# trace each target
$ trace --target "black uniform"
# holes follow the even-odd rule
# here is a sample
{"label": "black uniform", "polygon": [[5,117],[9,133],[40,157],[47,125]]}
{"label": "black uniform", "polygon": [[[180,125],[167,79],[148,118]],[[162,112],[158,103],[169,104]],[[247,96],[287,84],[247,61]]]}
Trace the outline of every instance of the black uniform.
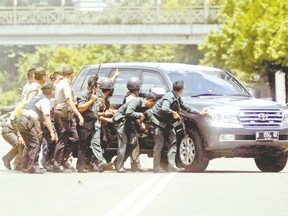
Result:
{"label": "black uniform", "polygon": [[[90,149],[90,144],[91,140],[95,133],[95,124],[97,120],[97,105],[95,101],[86,111],[82,113],[82,115],[84,119],[84,123],[82,126],[78,125],[79,144],[78,149],[78,156],[77,167],[79,172],[81,172],[85,170],[85,165],[89,162],[87,157],[89,153]],[[87,89],[81,92],[81,94],[77,97],[78,105],[84,104],[85,103],[89,100],[91,93],[92,92]]]}
{"label": "black uniform", "polygon": [[176,133],[173,126],[174,121],[172,112],[175,111],[179,113],[181,109],[188,112],[193,113],[198,113],[198,111],[191,107],[185,105],[181,97],[180,97],[173,91],[167,93],[159,100],[157,102],[154,107],[147,111],[148,118],[149,118],[152,124],[153,131],[155,143],[153,157],[154,155],[154,171],[161,170],[160,164],[161,156],[161,152],[163,148],[164,142],[166,139],[168,146],[168,159],[169,167],[173,169],[173,168],[177,169],[175,160],[176,158],[176,152],[177,148],[175,148],[176,144]]}

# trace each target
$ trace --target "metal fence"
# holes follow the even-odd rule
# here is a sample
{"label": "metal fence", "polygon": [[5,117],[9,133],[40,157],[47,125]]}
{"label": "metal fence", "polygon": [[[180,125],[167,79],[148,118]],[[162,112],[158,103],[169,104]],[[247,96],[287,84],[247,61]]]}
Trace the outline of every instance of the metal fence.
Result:
{"label": "metal fence", "polygon": [[181,24],[204,23],[212,24],[221,22],[218,11],[219,11],[219,7],[214,6],[206,7],[202,6],[170,8],[151,7],[147,8],[133,7],[124,7],[90,8],[86,10],[69,7],[21,7],[0,7],[0,25],[16,25],[57,24],[126,24]]}

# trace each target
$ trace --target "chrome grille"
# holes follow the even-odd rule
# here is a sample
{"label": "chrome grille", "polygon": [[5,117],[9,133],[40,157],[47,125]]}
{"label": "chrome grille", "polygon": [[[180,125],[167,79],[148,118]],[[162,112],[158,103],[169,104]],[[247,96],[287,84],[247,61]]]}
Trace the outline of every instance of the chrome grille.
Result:
{"label": "chrome grille", "polygon": [[239,111],[239,120],[245,128],[246,127],[277,127],[281,125],[283,118],[283,114],[282,110],[278,109],[272,109],[266,110],[268,109],[256,109],[258,110],[250,109],[243,109]]}

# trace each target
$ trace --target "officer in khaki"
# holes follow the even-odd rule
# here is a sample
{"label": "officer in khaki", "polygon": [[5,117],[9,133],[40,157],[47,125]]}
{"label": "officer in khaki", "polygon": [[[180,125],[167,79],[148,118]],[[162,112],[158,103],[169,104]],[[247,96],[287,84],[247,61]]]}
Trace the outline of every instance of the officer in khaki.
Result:
{"label": "officer in khaki", "polygon": [[179,120],[180,116],[179,114],[181,109],[185,111],[190,113],[194,113],[202,115],[208,114],[208,110],[209,109],[205,108],[200,112],[184,103],[181,97],[184,91],[184,81],[176,81],[173,85],[173,90],[167,93],[159,100],[157,102],[154,107],[146,112],[149,119],[150,119],[153,132],[155,145],[154,146],[154,154],[153,152],[154,161],[153,168],[155,173],[166,172],[160,167],[161,156],[161,152],[163,148],[165,139],[168,143],[168,171],[173,172],[182,170],[176,166],[176,155],[177,151],[176,142],[176,133],[172,123]]}
{"label": "officer in khaki", "polygon": [[[74,113],[78,118],[80,127],[84,123],[84,119],[78,110],[73,100],[74,99],[73,94],[71,83],[73,79],[73,75],[74,71],[69,65],[63,69],[63,79],[56,85],[55,89],[55,93],[54,98],[55,96],[55,127],[59,138],[56,144],[55,148],[53,166],[53,172],[65,172],[66,164],[68,158],[72,153],[73,148],[73,144],[72,139],[74,142],[78,139],[78,135],[76,127],[75,118]],[[73,134],[73,137],[70,135]]]}
{"label": "officer in khaki", "polygon": [[116,112],[113,118],[117,131],[118,145],[118,149],[116,161],[116,171],[120,173],[127,172],[124,168],[124,163],[128,156],[129,157],[137,145],[139,145],[138,140],[138,133],[136,127],[142,123],[144,119],[144,114],[143,112],[152,107],[153,107],[156,101],[156,96],[154,93],[150,92],[145,99],[137,97],[122,105]]}
{"label": "officer in khaki", "polygon": [[15,158],[14,163],[14,169],[16,170],[20,170],[21,166],[22,153],[24,145],[25,144],[23,139],[20,134],[17,128],[17,122],[15,126],[14,122],[10,119],[8,119],[2,126],[2,136],[12,147],[10,151],[2,157],[3,162],[6,168],[10,170],[12,169],[10,162]]}
{"label": "officer in khaki", "polygon": [[43,170],[39,169],[35,164],[37,160],[37,156],[40,150],[40,146],[43,140],[43,133],[42,129],[43,125],[43,120],[50,133],[51,140],[55,140],[56,138],[55,134],[53,130],[50,116],[50,112],[51,108],[49,99],[53,96],[53,84],[44,84],[41,89],[44,94],[34,96],[27,104],[19,117],[17,127],[20,133],[24,140],[25,144],[25,150],[23,154],[22,163],[22,167],[26,166],[29,173],[43,173]]}

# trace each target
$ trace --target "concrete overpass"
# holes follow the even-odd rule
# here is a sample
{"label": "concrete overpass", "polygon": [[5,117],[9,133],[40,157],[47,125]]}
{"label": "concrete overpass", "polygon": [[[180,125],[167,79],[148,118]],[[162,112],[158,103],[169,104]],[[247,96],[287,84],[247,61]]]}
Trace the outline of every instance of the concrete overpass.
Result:
{"label": "concrete overpass", "polygon": [[209,7],[199,6],[197,7],[173,8],[166,9],[154,8],[145,9],[141,8],[100,8],[91,10],[76,10],[70,7],[0,7],[0,44],[5,45],[13,45],[17,44],[22,45],[35,44],[197,44],[201,43],[204,37],[211,31],[219,28],[218,7]]}

